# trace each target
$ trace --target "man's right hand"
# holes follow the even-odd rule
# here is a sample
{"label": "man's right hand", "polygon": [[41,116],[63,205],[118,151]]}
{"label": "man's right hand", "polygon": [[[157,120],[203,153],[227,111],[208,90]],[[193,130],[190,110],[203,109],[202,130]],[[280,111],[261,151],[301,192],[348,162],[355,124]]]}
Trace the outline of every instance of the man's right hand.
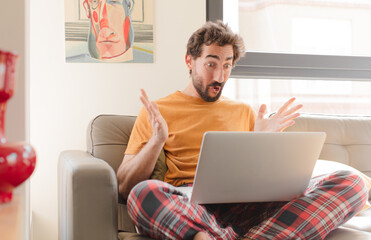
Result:
{"label": "man's right hand", "polygon": [[161,114],[158,106],[155,102],[151,101],[149,101],[149,99],[146,93],[142,88],[141,90],[141,94],[140,99],[142,102],[146,110],[153,129],[153,138],[160,143],[165,143],[168,138],[168,126],[165,120]]}
{"label": "man's right hand", "polygon": [[[117,176],[120,193],[125,200],[128,197],[130,190],[138,183],[149,178],[155,166],[158,157],[168,137],[168,125],[162,116],[156,103],[149,101],[148,97],[145,91],[141,88],[141,94],[140,98],[146,110],[152,126],[153,132],[152,136],[141,150],[135,155],[125,155],[123,160],[117,171]],[[148,129],[144,129],[145,132]]]}

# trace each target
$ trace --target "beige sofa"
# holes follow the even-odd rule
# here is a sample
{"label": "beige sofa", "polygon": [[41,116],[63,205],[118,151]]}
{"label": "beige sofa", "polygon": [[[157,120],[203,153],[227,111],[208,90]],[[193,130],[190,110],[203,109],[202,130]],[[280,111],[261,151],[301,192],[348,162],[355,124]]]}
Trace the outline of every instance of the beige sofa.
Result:
{"label": "beige sofa", "polygon": [[[73,150],[61,152],[58,169],[59,188],[59,240],[104,240],[123,239],[127,240],[142,239],[149,239],[135,233],[135,229],[128,216],[124,202],[117,193],[117,184],[115,172],[122,160],[135,118],[131,116],[109,115],[100,115],[91,121],[88,128],[87,139],[87,151]],[[371,177],[371,117],[328,116],[324,115],[302,115],[288,131],[323,131],[327,133],[327,138],[320,157],[322,159],[336,161],[347,164],[361,171]],[[371,239],[371,209],[361,213],[342,226],[330,233],[326,239]],[[326,171],[321,164],[317,164],[315,172],[321,172]]]}

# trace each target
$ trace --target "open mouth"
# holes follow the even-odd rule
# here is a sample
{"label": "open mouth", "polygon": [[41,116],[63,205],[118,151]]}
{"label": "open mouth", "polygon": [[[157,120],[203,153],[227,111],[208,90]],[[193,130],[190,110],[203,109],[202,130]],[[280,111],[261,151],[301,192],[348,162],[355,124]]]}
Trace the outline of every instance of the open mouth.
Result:
{"label": "open mouth", "polygon": [[221,91],[221,86],[210,86],[210,87],[215,94],[219,93],[220,89]]}

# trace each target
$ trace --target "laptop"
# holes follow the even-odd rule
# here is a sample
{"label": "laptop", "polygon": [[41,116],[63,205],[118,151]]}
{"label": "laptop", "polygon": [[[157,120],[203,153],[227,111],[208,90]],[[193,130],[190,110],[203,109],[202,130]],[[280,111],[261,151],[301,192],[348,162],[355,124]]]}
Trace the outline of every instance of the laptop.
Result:
{"label": "laptop", "polygon": [[319,156],[326,137],[324,132],[225,132],[208,132],[204,134],[194,181],[193,187],[178,187],[178,189],[186,194],[191,201],[201,204],[223,203],[256,202],[289,201],[303,194],[307,188],[316,162]]}

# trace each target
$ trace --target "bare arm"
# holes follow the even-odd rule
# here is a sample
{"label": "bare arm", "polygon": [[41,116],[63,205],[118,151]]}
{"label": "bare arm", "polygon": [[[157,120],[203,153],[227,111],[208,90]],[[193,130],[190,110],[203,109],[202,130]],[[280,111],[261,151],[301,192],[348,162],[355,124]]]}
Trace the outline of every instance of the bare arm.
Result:
{"label": "bare arm", "polygon": [[131,189],[138,183],[149,178],[154,168],[157,159],[164,144],[157,143],[152,137],[149,141],[141,150],[137,155],[125,155],[124,159],[119,168],[117,174],[118,183],[119,187],[119,192],[126,200]]}
{"label": "bare arm", "polygon": [[119,192],[126,200],[131,189],[138,183],[149,178],[154,168],[157,159],[168,137],[168,127],[166,122],[163,118],[156,103],[150,102],[144,90],[141,90],[142,94],[140,98],[146,110],[153,129],[153,134],[145,146],[141,149],[139,153],[135,155],[126,155],[123,160],[117,172],[117,176],[119,188]]}

